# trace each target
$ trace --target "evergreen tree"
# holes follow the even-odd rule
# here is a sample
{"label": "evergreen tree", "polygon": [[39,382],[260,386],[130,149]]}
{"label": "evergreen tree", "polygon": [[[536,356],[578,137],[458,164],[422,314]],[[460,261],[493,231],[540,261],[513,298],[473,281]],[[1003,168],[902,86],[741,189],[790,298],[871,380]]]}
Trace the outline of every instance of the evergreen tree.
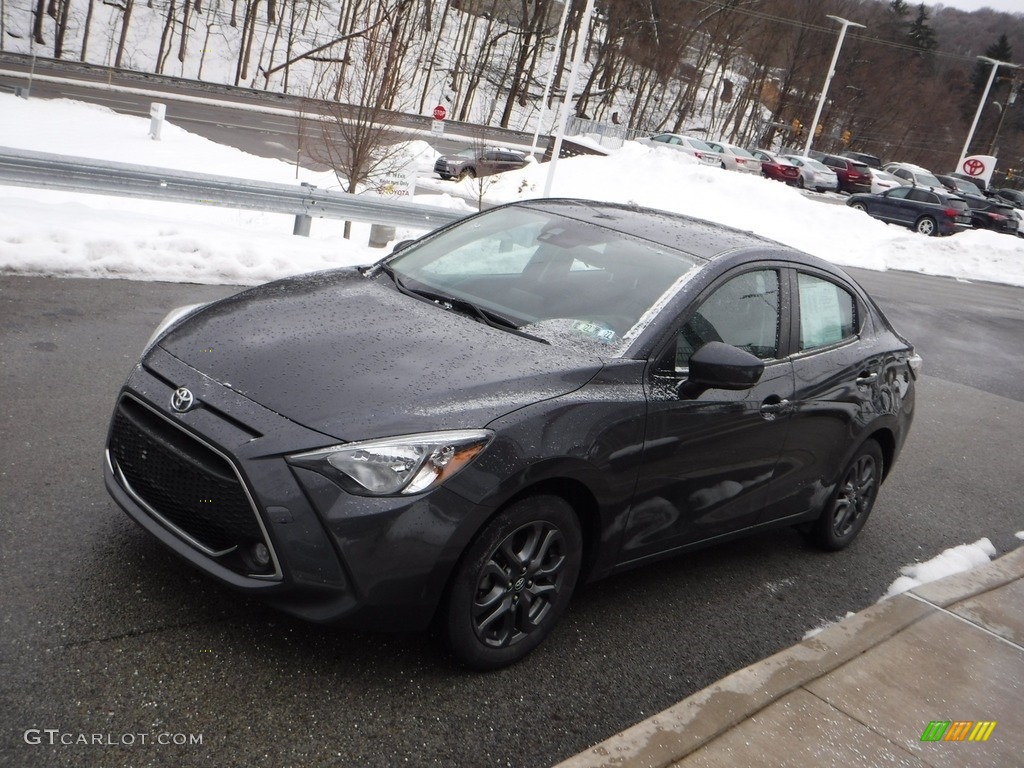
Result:
{"label": "evergreen tree", "polygon": [[[971,75],[972,91],[976,101],[985,87],[991,72],[992,64],[986,61],[978,60]],[[988,58],[999,61],[1006,62],[1012,62],[1012,50],[1006,34],[1002,33],[997,42],[987,48],[984,55]]]}
{"label": "evergreen tree", "polygon": [[935,34],[928,24],[928,14],[925,6],[922,2],[919,6],[917,18],[910,25],[908,32],[909,43],[922,54],[930,53],[936,49],[938,44]]}

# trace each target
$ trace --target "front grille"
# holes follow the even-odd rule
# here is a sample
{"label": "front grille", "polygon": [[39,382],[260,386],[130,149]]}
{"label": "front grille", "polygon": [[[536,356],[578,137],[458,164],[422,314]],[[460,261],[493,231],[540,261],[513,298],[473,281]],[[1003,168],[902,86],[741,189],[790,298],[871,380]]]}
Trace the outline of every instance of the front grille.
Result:
{"label": "front grille", "polygon": [[114,467],[121,474],[130,494],[143,502],[163,521],[184,535],[223,565],[237,572],[253,575],[271,575],[275,569],[273,563],[261,566],[252,561],[251,548],[259,542],[269,546],[247,494],[232,467],[224,458],[189,434],[130,398],[125,397],[119,402],[112,424],[108,447]]}

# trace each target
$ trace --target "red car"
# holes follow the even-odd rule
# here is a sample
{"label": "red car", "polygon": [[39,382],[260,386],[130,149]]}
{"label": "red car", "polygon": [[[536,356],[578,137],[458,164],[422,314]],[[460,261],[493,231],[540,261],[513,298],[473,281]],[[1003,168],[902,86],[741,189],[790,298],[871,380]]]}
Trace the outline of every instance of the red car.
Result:
{"label": "red car", "polygon": [[820,156],[814,155],[821,162],[830,167],[837,174],[839,183],[839,191],[852,194],[857,193],[869,193],[871,189],[871,175],[869,167],[863,163],[844,156],[825,154]]}
{"label": "red car", "polygon": [[761,169],[762,175],[768,178],[784,182],[791,185],[797,185],[800,174],[799,168],[778,156],[766,150],[760,149],[750,149],[751,154],[761,161]]}

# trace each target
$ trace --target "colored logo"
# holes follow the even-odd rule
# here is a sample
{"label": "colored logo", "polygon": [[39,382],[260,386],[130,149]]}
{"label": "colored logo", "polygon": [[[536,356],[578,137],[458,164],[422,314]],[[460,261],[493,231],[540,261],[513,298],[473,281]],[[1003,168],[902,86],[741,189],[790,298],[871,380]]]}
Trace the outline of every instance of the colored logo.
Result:
{"label": "colored logo", "polygon": [[986,170],[983,162],[974,158],[964,161],[964,168],[969,175],[974,176],[980,175]]}
{"label": "colored logo", "polygon": [[988,740],[996,725],[997,721],[930,721],[919,740],[923,742],[954,741],[968,741],[983,742]]}

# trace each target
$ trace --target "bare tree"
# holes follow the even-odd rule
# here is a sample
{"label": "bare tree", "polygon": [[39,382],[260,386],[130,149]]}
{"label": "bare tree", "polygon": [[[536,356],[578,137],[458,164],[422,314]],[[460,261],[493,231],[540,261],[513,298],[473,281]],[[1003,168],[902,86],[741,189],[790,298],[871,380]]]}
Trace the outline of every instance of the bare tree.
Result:
{"label": "bare tree", "polygon": [[[395,143],[394,128],[399,115],[388,108],[397,99],[401,85],[400,68],[392,56],[392,29],[389,24],[375,29],[367,38],[360,40],[364,66],[359,72],[348,70],[349,76],[339,89],[346,103],[334,101],[311,102],[306,111],[319,116],[320,142],[314,147],[307,146],[309,156],[332,169],[343,189],[350,194],[358,194],[374,177],[395,172],[404,153],[403,142]],[[351,222],[345,222],[344,238],[351,236]]]}

